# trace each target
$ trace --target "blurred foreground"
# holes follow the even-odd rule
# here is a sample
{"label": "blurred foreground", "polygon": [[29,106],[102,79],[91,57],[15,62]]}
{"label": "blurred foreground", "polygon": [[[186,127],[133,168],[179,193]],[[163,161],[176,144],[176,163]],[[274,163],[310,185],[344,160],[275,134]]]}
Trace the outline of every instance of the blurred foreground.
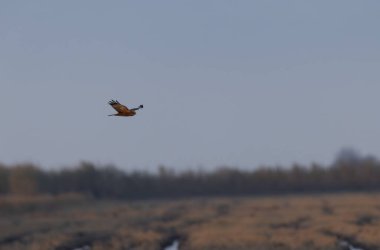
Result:
{"label": "blurred foreground", "polygon": [[348,249],[342,242],[346,241],[363,249],[380,249],[380,194],[363,194],[341,193],[343,194],[292,196],[278,196],[255,198],[202,198],[172,201],[100,201],[73,194],[53,197],[49,196],[38,196],[26,198],[4,197],[0,199],[0,249],[4,250],[89,249],[161,249],[173,239],[180,239],[180,250],[202,250],[223,249],[227,250],[248,249],[308,250],[321,249],[327,250]]}

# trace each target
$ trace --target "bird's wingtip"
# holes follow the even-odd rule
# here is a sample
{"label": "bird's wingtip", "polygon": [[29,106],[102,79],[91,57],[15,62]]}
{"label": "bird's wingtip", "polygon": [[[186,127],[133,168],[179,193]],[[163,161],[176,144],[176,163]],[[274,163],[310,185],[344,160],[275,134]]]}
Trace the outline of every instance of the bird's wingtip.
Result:
{"label": "bird's wingtip", "polygon": [[114,99],[111,100],[107,103],[111,105],[118,104],[120,103],[116,100],[112,100]]}

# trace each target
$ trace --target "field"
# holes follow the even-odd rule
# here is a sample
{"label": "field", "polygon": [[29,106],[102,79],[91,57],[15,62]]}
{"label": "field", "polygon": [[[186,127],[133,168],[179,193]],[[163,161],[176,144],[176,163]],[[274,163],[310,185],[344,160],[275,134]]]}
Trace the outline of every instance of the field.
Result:
{"label": "field", "polygon": [[4,250],[91,249],[162,249],[174,239],[179,239],[181,250],[211,250],[215,249],[228,250],[270,250],[275,249],[280,250],[349,249],[342,242],[347,242],[363,249],[380,249],[380,194],[346,194],[289,196],[250,198],[246,197],[234,198],[200,198],[187,200],[165,201],[97,201],[73,194],[56,197],[47,196],[30,198],[14,197],[0,197],[0,249]]}

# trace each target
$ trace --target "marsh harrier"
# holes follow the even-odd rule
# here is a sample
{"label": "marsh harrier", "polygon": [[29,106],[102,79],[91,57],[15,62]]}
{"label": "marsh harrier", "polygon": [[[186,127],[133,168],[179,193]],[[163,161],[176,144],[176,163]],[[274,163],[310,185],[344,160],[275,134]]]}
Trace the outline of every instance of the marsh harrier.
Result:
{"label": "marsh harrier", "polygon": [[108,102],[118,113],[116,114],[108,115],[111,116],[134,116],[136,113],[136,111],[144,107],[141,104],[138,108],[134,108],[130,109],[125,106],[121,104],[116,100],[112,100]]}

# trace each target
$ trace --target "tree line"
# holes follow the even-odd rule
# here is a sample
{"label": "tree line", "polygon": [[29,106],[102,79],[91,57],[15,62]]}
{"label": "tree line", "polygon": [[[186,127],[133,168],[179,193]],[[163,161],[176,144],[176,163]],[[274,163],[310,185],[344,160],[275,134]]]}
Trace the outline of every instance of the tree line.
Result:
{"label": "tree line", "polygon": [[80,193],[101,199],[137,199],[160,198],[177,198],[207,196],[228,196],[309,193],[352,191],[375,191],[380,190],[380,161],[373,157],[360,157],[346,152],[338,156],[334,163],[328,166],[323,166],[319,164],[311,164],[307,166],[295,164],[290,167],[263,167],[251,170],[247,170],[225,167],[213,171],[189,170],[178,172],[168,168],[160,167],[157,173],[142,171],[123,171],[113,166],[98,166],[89,162],[83,162],[74,167],[55,170],[45,170],[35,165],[26,163],[25,164],[11,165],[0,164],[0,195],[28,195],[47,194],[56,195],[66,193]]}

